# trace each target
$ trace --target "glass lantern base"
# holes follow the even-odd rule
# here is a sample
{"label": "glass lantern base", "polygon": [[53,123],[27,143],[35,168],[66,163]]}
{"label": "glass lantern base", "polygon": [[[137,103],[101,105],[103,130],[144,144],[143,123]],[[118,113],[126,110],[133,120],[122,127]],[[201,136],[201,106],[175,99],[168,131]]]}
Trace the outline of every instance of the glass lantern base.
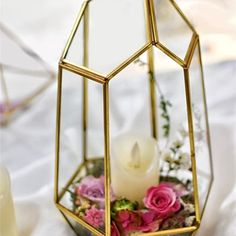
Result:
{"label": "glass lantern base", "polygon": [[[69,225],[76,234],[83,236],[105,235],[104,227],[95,227],[91,222],[87,220],[86,215],[91,210],[96,209],[96,215],[103,211],[103,215],[107,207],[98,205],[85,198],[78,195],[81,185],[84,190],[86,184],[99,185],[104,184],[103,180],[104,178],[104,161],[102,157],[91,158],[79,165],[76,171],[63,189],[63,190],[59,195],[58,207]],[[152,236],[167,236],[171,235],[182,236],[192,236],[196,234],[192,233],[197,230],[195,219],[188,227],[184,222],[188,218],[194,218],[194,211],[190,213],[182,207],[178,213],[164,220],[159,227],[159,230],[150,232]],[[117,215],[114,217],[116,206],[120,204],[126,202],[125,204],[134,204],[127,199],[117,197],[111,204],[111,212],[112,222],[116,225]],[[133,216],[137,216],[142,221],[141,215],[148,210],[140,206],[139,207],[127,212],[133,212]],[[119,229],[120,233],[116,236],[122,236],[145,235],[145,232],[128,233]],[[193,204],[191,195],[189,198],[185,200],[189,203],[185,203],[187,208]],[[85,227],[88,223],[94,229],[94,233]],[[166,183],[167,179],[161,176],[161,182]],[[86,224],[84,226],[78,223],[82,221]],[[176,186],[180,187],[179,182]],[[120,224],[118,228],[122,228]],[[59,207],[62,206],[62,209]],[[190,231],[192,232],[185,232]],[[184,232],[186,233],[179,233]]]}

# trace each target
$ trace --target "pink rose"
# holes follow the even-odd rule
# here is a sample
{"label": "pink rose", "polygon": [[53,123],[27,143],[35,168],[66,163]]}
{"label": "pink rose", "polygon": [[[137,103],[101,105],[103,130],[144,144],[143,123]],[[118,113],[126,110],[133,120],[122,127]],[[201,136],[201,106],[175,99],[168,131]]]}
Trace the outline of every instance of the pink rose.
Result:
{"label": "pink rose", "polygon": [[126,234],[137,231],[141,225],[141,218],[139,213],[138,212],[134,212],[127,210],[123,210],[118,212],[117,211],[116,217],[116,221],[120,229],[122,229],[122,233]]}
{"label": "pink rose", "polygon": [[113,221],[111,225],[111,236],[120,236],[120,233],[114,221]]}
{"label": "pink rose", "polygon": [[152,210],[156,212],[159,218],[163,218],[162,219],[167,217],[171,214],[176,212],[180,210],[181,206],[179,198],[177,194],[174,190],[173,188],[166,184],[161,184],[158,186],[154,186],[149,188],[147,192],[146,196],[144,199],[144,203],[147,208]]}
{"label": "pink rose", "polygon": [[[76,194],[90,200],[98,204],[100,208],[104,208],[105,206],[105,195],[104,180],[104,176],[98,177],[100,178],[96,178],[93,176],[88,176],[84,178],[83,178],[79,185],[80,186],[77,186],[75,190]],[[111,192],[111,200],[112,202],[115,198],[112,189]]]}
{"label": "pink rose", "polygon": [[139,211],[135,211],[123,210],[124,211],[119,211],[116,215],[116,221],[119,227],[122,231],[121,232],[125,235],[136,232],[145,232],[143,233],[150,232],[154,232],[158,230],[163,219],[159,219],[157,215],[154,211],[147,211],[143,212]]}
{"label": "pink rose", "polygon": [[139,231],[147,233],[148,232],[154,232],[158,230],[159,230],[162,219],[160,219],[154,211],[148,211],[146,212],[142,212],[141,215],[142,223],[140,227],[139,226]]}
{"label": "pink rose", "polygon": [[94,207],[91,208],[87,210],[86,209],[85,216],[83,217],[86,222],[93,226],[97,228],[102,227],[104,224],[105,211],[101,209],[98,209]]}

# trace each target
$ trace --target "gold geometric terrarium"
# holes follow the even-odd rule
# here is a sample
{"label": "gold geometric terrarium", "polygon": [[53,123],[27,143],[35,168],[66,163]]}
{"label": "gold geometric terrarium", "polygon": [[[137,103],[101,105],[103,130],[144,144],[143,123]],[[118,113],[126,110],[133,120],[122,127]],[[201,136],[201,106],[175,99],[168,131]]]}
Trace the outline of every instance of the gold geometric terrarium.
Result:
{"label": "gold geometric terrarium", "polygon": [[55,204],[76,234],[85,236],[90,235],[122,236],[135,235],[194,235],[199,227],[211,188],[213,176],[205,94],[199,37],[195,30],[173,0],[141,0],[121,1],[101,0],[101,1],[84,1],[59,63],[58,82],[55,189]]}
{"label": "gold geometric terrarium", "polygon": [[26,45],[14,34],[4,24],[0,23],[0,39],[1,43],[0,64],[0,126],[7,125],[12,118],[19,114],[23,110],[27,108],[31,102],[37,98],[41,94],[55,81],[55,75],[51,68],[31,49]]}

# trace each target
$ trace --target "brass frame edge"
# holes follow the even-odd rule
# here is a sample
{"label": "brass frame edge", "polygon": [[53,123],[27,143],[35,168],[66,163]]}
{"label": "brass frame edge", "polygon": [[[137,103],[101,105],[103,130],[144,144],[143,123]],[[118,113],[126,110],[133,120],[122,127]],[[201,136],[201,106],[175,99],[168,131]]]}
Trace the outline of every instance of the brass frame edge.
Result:
{"label": "brass frame edge", "polygon": [[197,34],[197,33],[194,27],[190,22],[181,9],[178,5],[175,0],[169,0],[173,6],[178,12],[182,17],[183,19],[189,27],[193,32],[193,33]]}
{"label": "brass frame edge", "polygon": [[185,59],[186,63],[184,67],[185,69],[189,69],[194,55],[195,50],[197,46],[199,40],[199,36],[197,35],[193,35],[193,37],[191,41],[190,46],[187,52]]}
{"label": "brass frame edge", "polygon": [[175,54],[162,44],[159,42],[155,44],[155,46],[170,58],[173,60],[182,67],[185,67],[185,62],[179,57]]}
{"label": "brass frame edge", "polygon": [[104,236],[104,234],[98,230],[94,228],[90,225],[77,216],[71,211],[66,208],[59,203],[56,203],[56,207],[66,215],[70,217],[85,228],[89,230],[91,232],[98,236]]}
{"label": "brass frame edge", "polygon": [[201,221],[200,212],[200,204],[198,190],[198,185],[197,172],[195,154],[195,150],[194,131],[193,125],[192,108],[191,95],[189,81],[189,69],[184,69],[184,79],[185,83],[186,101],[187,108],[188,124],[189,133],[190,149],[191,153],[192,171],[193,180],[194,194],[194,200],[196,220],[199,225]]}
{"label": "brass frame edge", "polygon": [[106,236],[110,236],[111,234],[111,215],[110,196],[111,191],[110,188],[111,179],[110,170],[110,143],[109,118],[109,84],[108,82],[103,85],[103,103],[104,109],[103,107],[104,117],[104,141],[105,151],[104,166],[105,186],[105,234]]}
{"label": "brass frame edge", "polygon": [[154,44],[158,42],[159,40],[158,34],[157,25],[155,14],[154,4],[153,0],[146,0],[147,8],[148,8],[148,12],[150,12],[150,14],[148,18],[149,23],[151,27],[150,29],[152,30],[151,35],[152,33],[152,43]]}
{"label": "brass frame edge", "polygon": [[148,51],[148,67],[149,83],[150,101],[151,125],[152,136],[156,139],[158,140],[158,119],[156,101],[155,81],[155,71],[154,58],[153,45]]}
{"label": "brass frame edge", "polygon": [[152,43],[151,42],[144,45],[144,46],[132,55],[121,64],[112,71],[107,75],[107,79],[109,82],[112,78],[129,65],[134,61],[141,55],[146,51],[152,46]]}
{"label": "brass frame edge", "polygon": [[106,82],[107,78],[104,76],[85,67],[79,66],[78,66],[75,64],[71,63],[64,59],[65,60],[60,61],[60,63],[59,63],[61,67],[73,73],[80,75],[82,77],[86,77],[86,78],[102,84],[104,84]]}
{"label": "brass frame edge", "polygon": [[74,180],[78,175],[83,168],[84,166],[85,168],[85,162],[83,162],[80,164],[79,165],[76,170],[73,174],[69,179],[65,185],[65,186],[61,191],[58,196],[58,202],[60,202],[66,192],[66,191],[71,184],[72,184]]}
{"label": "brass frame edge", "polygon": [[60,59],[61,61],[65,59],[68,53],[70,47],[77,31],[83,17],[84,13],[85,10],[89,2],[90,1],[84,1],[82,5],[80,10],[73,27],[68,39],[65,47],[62,54]]}
{"label": "brass frame edge", "polygon": [[197,226],[190,226],[192,227],[176,228],[178,229],[164,230],[150,233],[146,233],[138,234],[138,236],[166,236],[178,234],[184,233],[193,232],[196,230],[197,230]]}
{"label": "brass frame edge", "polygon": [[56,135],[55,154],[55,164],[54,183],[54,202],[57,203],[59,198],[59,164],[60,146],[60,137],[61,119],[61,101],[62,95],[61,97],[62,89],[62,69],[59,65],[58,72],[58,79],[57,98],[57,104],[56,123]]}
{"label": "brass frame edge", "polygon": [[78,235],[75,229],[71,223],[68,218],[63,211],[59,210],[62,215],[63,216],[65,221],[69,224],[70,228],[74,231],[76,235]]}
{"label": "brass frame edge", "polygon": [[[88,82],[86,78],[84,76],[83,81],[83,90],[82,99],[83,103],[82,108],[82,113],[83,121],[82,119],[83,135],[82,147],[83,157],[83,161],[86,162],[87,158],[87,139],[88,137],[87,132],[87,128],[88,122],[87,124],[88,116]],[[88,43],[89,31],[89,5],[88,5],[85,10],[84,13],[84,29],[83,27],[84,33],[83,32],[84,39],[83,43],[84,43],[83,47],[84,51],[83,60],[83,65],[84,67],[88,67],[89,61],[89,47]]]}

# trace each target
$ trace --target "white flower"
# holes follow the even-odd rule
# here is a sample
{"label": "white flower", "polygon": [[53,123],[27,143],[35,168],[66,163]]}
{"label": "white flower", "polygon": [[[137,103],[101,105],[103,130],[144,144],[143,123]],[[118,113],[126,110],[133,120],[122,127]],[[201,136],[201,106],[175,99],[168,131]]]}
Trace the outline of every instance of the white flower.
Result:
{"label": "white flower", "polygon": [[188,211],[190,214],[195,212],[195,209],[193,204],[187,203],[189,204],[184,204],[184,210]]}
{"label": "white flower", "polygon": [[182,138],[180,139],[181,138],[177,138],[177,139],[173,141],[172,146],[174,148],[179,148],[183,146],[184,144],[184,142]]}
{"label": "white flower", "polygon": [[181,153],[179,156],[180,168],[182,169],[186,169],[186,170],[190,169],[191,165],[190,155],[187,153]]}
{"label": "white flower", "polygon": [[194,216],[189,216],[191,217],[187,217],[185,220],[185,225],[188,227],[192,226],[196,217]]}
{"label": "white flower", "polygon": [[173,159],[172,154],[170,150],[165,150],[163,151],[162,151],[161,155],[161,159],[167,162],[173,162]]}

